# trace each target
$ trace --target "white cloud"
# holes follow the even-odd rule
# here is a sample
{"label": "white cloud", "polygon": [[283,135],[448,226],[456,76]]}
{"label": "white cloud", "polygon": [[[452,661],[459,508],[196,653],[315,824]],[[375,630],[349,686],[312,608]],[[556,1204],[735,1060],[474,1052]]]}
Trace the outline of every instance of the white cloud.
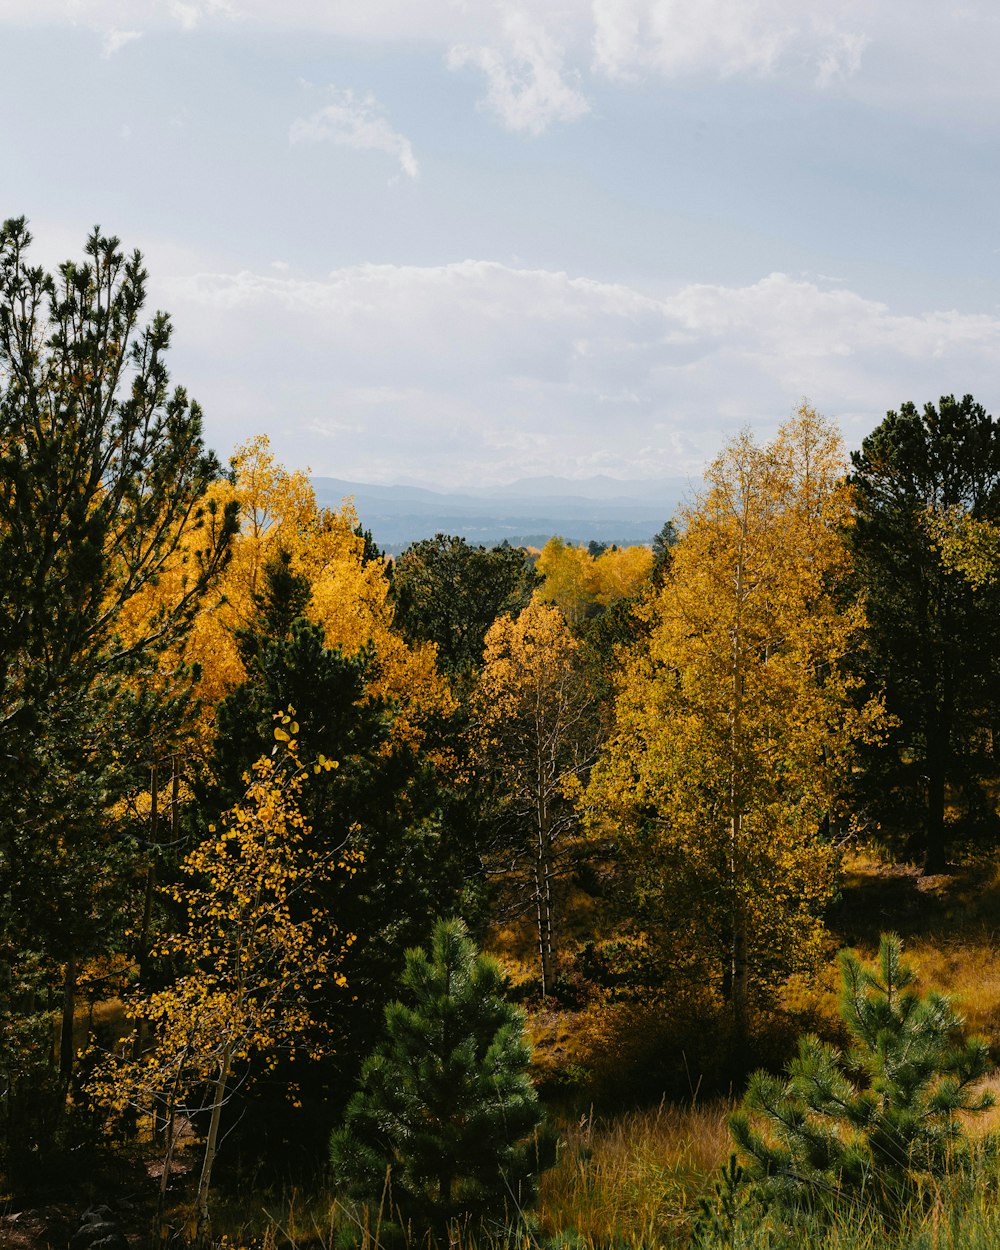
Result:
{"label": "white cloud", "polygon": [[397,160],[402,171],[413,180],[419,176],[419,167],[410,142],[405,136],[393,130],[378,103],[372,95],[358,96],[350,89],[329,87],[331,102],[309,116],[294,120],[288,133],[292,144],[311,144],[330,141],[339,146],[384,152]]}
{"label": "white cloud", "polygon": [[508,127],[527,133],[584,114],[591,89],[587,77],[619,83],[646,79],[739,76],[845,91],[883,106],[936,117],[955,116],[982,125],[1000,100],[1000,78],[995,71],[1000,19],[994,0],[965,0],[959,7],[933,0],[911,0],[902,21],[897,0],[829,0],[823,5],[791,0],[530,0],[451,0],[356,0],[323,4],[313,0],[131,0],[0,0],[0,24],[89,27],[95,30],[209,28],[273,35],[311,35],[374,45],[436,49],[455,67],[474,65],[488,76],[488,105]]}
{"label": "white cloud", "polygon": [[640,71],[656,71],[669,77],[689,73],[711,72],[726,76],[739,73],[766,74],[773,72],[781,56],[797,36],[796,24],[786,4],[767,4],[757,0],[700,0],[696,5],[677,0],[594,0],[594,49],[596,66],[611,78],[631,77]]}
{"label": "white cloud", "polygon": [[811,78],[820,87],[850,78],[860,71],[862,55],[870,40],[865,32],[867,12],[848,0],[811,9],[795,0],[701,0],[697,5],[678,0],[592,0],[594,70],[613,80],[632,80],[652,73],[669,79],[692,76],[769,78],[778,75]]}
{"label": "white cloud", "polygon": [[842,33],[832,38],[829,44],[820,54],[817,65],[816,82],[819,87],[827,87],[839,81],[845,81],[860,73],[862,56],[870,41],[870,37],[864,34],[854,33]]}
{"label": "white cloud", "polygon": [[449,51],[448,63],[455,70],[470,64],[484,72],[488,81],[488,92],[484,103],[508,130],[534,135],[540,134],[553,123],[574,121],[589,111],[589,105],[584,96],[567,82],[562,51],[546,29],[518,11],[507,16],[502,47],[454,45]]}
{"label": "white cloud", "polygon": [[105,59],[109,59],[116,53],[129,44],[141,38],[143,32],[132,30],[121,30],[113,27],[104,37],[101,56]]}
{"label": "white cloud", "polygon": [[194,30],[205,18],[222,17],[232,18],[239,15],[239,9],[229,0],[170,0],[169,11],[174,20],[185,30]]}
{"label": "white cloud", "polygon": [[604,472],[629,477],[698,472],[731,432],[748,423],[766,437],[804,394],[843,425],[854,442],[900,401],[971,390],[988,406],[1000,390],[1000,317],[949,311],[904,313],[853,292],[776,274],[744,287],[690,285],[658,297],[630,286],[473,260],[437,267],[370,265],[338,270],[323,280],[304,281],[273,273],[203,274],[173,282],[155,297],[173,311],[176,327],[175,372],[206,405],[210,434],[221,452],[252,430],[267,429],[289,462],[311,464],[314,471],[361,480],[416,479],[448,485],[507,480],[537,473],[586,474]]}

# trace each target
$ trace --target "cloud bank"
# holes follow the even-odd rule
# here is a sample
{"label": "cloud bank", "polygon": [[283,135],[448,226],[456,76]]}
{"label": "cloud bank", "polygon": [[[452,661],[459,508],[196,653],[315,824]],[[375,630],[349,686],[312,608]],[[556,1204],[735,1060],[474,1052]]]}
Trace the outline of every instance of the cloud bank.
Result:
{"label": "cloud bank", "polygon": [[414,480],[451,487],[541,473],[635,477],[698,473],[727,435],[748,424],[766,438],[804,395],[843,424],[848,441],[857,443],[891,406],[970,390],[989,407],[1000,388],[1000,317],[951,311],[904,313],[855,293],[775,272],[748,286],[688,285],[664,294],[552,272],[471,260],[437,267],[367,265],[336,271],[323,280],[303,280],[273,273],[203,274],[172,281],[161,293],[177,324],[176,372],[206,404],[210,432],[221,452],[254,429],[271,431],[286,458],[321,473],[370,481]]}

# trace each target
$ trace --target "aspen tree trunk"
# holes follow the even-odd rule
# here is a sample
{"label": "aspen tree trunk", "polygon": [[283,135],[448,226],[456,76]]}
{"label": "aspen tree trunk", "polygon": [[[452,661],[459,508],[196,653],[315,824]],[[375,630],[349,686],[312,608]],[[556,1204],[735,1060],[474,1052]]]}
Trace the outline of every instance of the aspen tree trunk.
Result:
{"label": "aspen tree trunk", "polygon": [[71,1081],[74,1057],[74,1040],[73,1036],[76,993],[76,962],[75,955],[71,950],[67,955],[64,978],[60,1037],[60,1079],[67,1088]]}
{"label": "aspen tree trunk", "polygon": [[163,1168],[158,1189],[154,1231],[157,1246],[163,1243],[163,1221],[175,1143],[175,1107],[171,1105],[167,1118],[165,1130],[167,1138],[163,1164]]}
{"label": "aspen tree trunk", "polygon": [[[181,1068],[178,1064],[177,1074],[170,1092],[169,1104],[165,1111],[165,1121],[166,1145],[164,1155],[163,1170],[158,1191],[154,1230],[153,1230],[155,1241],[158,1246],[163,1244],[163,1221],[167,1194],[176,1140],[176,1110]],[[157,1118],[154,1113],[154,1127]]]}
{"label": "aspen tree trunk", "polygon": [[203,1244],[209,1223],[209,1199],[212,1169],[217,1151],[222,1109],[225,1101],[230,1072],[231,1056],[228,1044],[224,1049],[220,1062],[219,1074],[214,1086],[213,1101],[210,1124],[206,1144],[196,1203],[197,1217],[196,1240]]}
{"label": "aspen tree trunk", "polygon": [[[158,765],[154,762],[151,766],[150,846],[145,877],[143,911],[137,942],[136,957],[140,987],[145,989],[148,964],[149,932],[151,924],[152,903],[155,887],[156,865],[155,855],[158,838]],[[145,1047],[146,1021],[140,1017],[133,1046],[133,1059],[138,1059]],[[153,1136],[156,1130],[156,1111],[153,1107]]]}
{"label": "aspen tree trunk", "polygon": [[749,974],[747,952],[747,930],[744,910],[737,899],[734,907],[732,945],[732,1007],[735,1043],[738,1063],[742,1064],[745,1057],[749,1036],[749,1021],[748,1002]]}
{"label": "aspen tree trunk", "polygon": [[741,748],[744,689],[743,652],[744,648],[743,609],[745,589],[745,556],[743,547],[747,526],[746,505],[744,500],[741,539],[735,572],[735,616],[732,629],[732,698],[730,744],[730,887],[732,892],[731,935],[732,1018],[737,1063],[743,1065],[748,1037],[748,980],[746,915],[741,895],[743,825],[742,794],[739,773]]}
{"label": "aspen tree trunk", "polygon": [[539,740],[537,744],[536,796],[536,838],[534,871],[536,904],[536,917],[541,977],[541,990],[543,998],[551,993],[555,977],[553,942],[551,869],[551,826],[548,798],[549,791],[547,773],[549,767]]}
{"label": "aspen tree trunk", "polygon": [[540,962],[541,984],[542,997],[547,997],[551,992],[554,978],[551,939],[551,911],[550,886],[541,838],[535,852],[534,878],[536,901],[536,922]]}

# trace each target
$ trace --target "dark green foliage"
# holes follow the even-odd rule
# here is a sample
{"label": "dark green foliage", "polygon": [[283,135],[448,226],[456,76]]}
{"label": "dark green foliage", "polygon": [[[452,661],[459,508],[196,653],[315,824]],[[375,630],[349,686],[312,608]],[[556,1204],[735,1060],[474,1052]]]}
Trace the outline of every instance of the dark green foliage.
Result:
{"label": "dark green foliage", "polygon": [[430,955],[417,948],[406,953],[401,999],[385,1009],[385,1039],[364,1064],[358,1089],[347,1109],[345,1124],[330,1140],[335,1181],[360,1200],[378,1205],[388,1182],[391,1214],[405,1224],[443,1236],[453,1221],[499,1221],[500,1233],[517,1223],[520,1211],[534,1198],[534,1173],[537,1169],[535,1133],[542,1117],[528,1071],[531,1050],[525,1037],[523,1013],[504,999],[504,980],[496,962],[477,953],[462,921],[439,921],[433,932]]}
{"label": "dark green foliage", "polygon": [[302,751],[310,758],[321,753],[338,762],[337,769],[312,778],[301,803],[317,852],[335,855],[342,848],[362,853],[353,873],[340,873],[317,889],[302,892],[301,907],[315,911],[314,921],[355,937],[340,966],[348,985],[312,1008],[333,1055],[310,1067],[276,1074],[276,1088],[285,1076],[303,1086],[305,1112],[291,1116],[281,1095],[269,1106],[263,1093],[245,1119],[245,1129],[273,1154],[316,1154],[329,1129],[331,1101],[339,1112],[361,1061],[379,1035],[384,1006],[394,992],[405,949],[427,939],[437,908],[456,905],[467,873],[462,856],[469,854],[441,813],[440,781],[431,761],[408,745],[391,742],[393,709],[369,690],[375,660],[368,650],[349,655],[325,645],[322,627],[301,616],[309,601],[309,586],[289,573],[287,560],[280,557],[265,567],[255,621],[238,639],[248,678],[217,707],[213,784],[201,799],[205,822],[242,795],[244,772],[273,746],[273,715],[282,708],[294,707]]}
{"label": "dark green foliage", "polygon": [[366,649],[349,656],[325,645],[322,628],[299,615],[308,602],[308,586],[288,573],[287,562],[280,558],[266,568],[257,621],[239,637],[248,679],[218,705],[214,774],[217,789],[205,801],[206,814],[229,806],[242,792],[242,773],[273,746],[273,713],[292,706],[301,729],[299,740],[308,756],[323,754],[338,761],[337,769],[314,779],[303,801],[317,848],[330,852],[343,846],[362,851],[364,858],[353,875],[339,877],[334,898],[327,885],[323,904],[340,930],[358,935],[344,965],[356,1011],[378,1018],[393,984],[404,949],[427,936],[436,906],[453,901],[463,877],[440,817],[437,773],[427,759],[407,745],[390,743],[393,709],[368,690],[375,658]]}
{"label": "dark green foliage", "polygon": [[470,545],[464,538],[438,534],[434,538],[414,543],[396,560],[393,578],[398,622],[406,637],[412,642],[435,642],[441,667],[452,675],[467,674],[481,663],[485,636],[495,619],[506,612],[515,616],[526,606],[539,580],[522,549],[505,546],[490,548]]}
{"label": "dark green foliage", "polygon": [[652,548],[654,560],[651,576],[652,581],[657,585],[662,585],[669,570],[672,558],[672,548],[681,540],[673,520],[668,519],[652,539]]}
{"label": "dark green foliage", "polygon": [[722,1166],[714,1183],[711,1198],[701,1198],[692,1231],[692,1244],[699,1250],[709,1250],[713,1247],[732,1246],[753,1200],[745,1182],[745,1175],[736,1155],[732,1154],[727,1164]]}
{"label": "dark green foliage", "polygon": [[920,411],[910,403],[889,414],[852,457],[857,519],[850,533],[858,581],[866,596],[868,623],[863,669],[869,693],[884,691],[888,711],[898,720],[884,744],[869,751],[864,799],[875,818],[890,832],[920,828],[926,869],[937,873],[945,868],[945,798],[957,800],[963,787],[969,794],[967,809],[982,809],[977,783],[984,773],[996,773],[996,760],[976,758],[982,742],[989,741],[1000,687],[1000,582],[975,588],[958,572],[946,570],[927,526],[927,510],[959,508],[982,520],[1000,521],[1000,424],[970,397],[946,397]]}
{"label": "dark green foliage", "polygon": [[595,697],[610,707],[614,692],[616,678],[628,661],[629,650],[649,635],[649,623],[636,612],[649,593],[647,588],[632,596],[614,599],[605,610],[585,623],[581,632],[584,645],[584,659]]}
{"label": "dark green foliage", "polygon": [[[126,257],[116,239],[91,233],[82,263],[66,262],[54,276],[28,263],[30,235],[22,218],[0,227],[0,929],[1,997],[25,978],[18,964],[34,952],[34,976],[52,985],[62,965],[67,1018],[78,964],[94,952],[120,949],[139,848],[125,826],[108,814],[114,800],[142,785],[151,753],[169,743],[185,715],[192,674],[166,668],[164,655],[182,636],[227,554],[236,511],[216,515],[205,502],[205,491],[220,469],[202,443],[200,411],[181,387],[170,391],[165,359],[172,331],[165,313],[141,323],[147,276],[138,252]],[[129,607],[179,559],[183,539],[201,526],[207,531],[174,598],[129,618]],[[14,1016],[36,1010],[33,995],[0,1004]],[[68,1080],[74,1052],[64,1022],[62,1076]]]}
{"label": "dark green foliage", "polygon": [[[363,540],[362,559],[364,563],[385,563],[385,554],[377,545],[370,529],[365,528],[360,522],[354,529],[354,534]],[[391,563],[386,566],[391,575],[392,567]]]}
{"label": "dark green foliage", "polygon": [[831,1211],[844,1205],[873,1206],[888,1214],[900,1210],[926,1178],[939,1178],[960,1165],[967,1145],[961,1115],[983,1111],[993,1105],[992,1095],[974,1090],[991,1065],[984,1041],[962,1037],[961,1024],[948,999],[933,991],[922,996],[913,989],[914,971],[902,961],[900,938],[890,934],[882,936],[877,969],[866,968],[852,951],[841,953],[841,1014],[852,1041],[846,1054],[808,1034],[800,1039],[799,1051],[783,1080],[760,1070],[751,1078],[742,1109],[729,1122],[750,1185],[765,1204],[787,1210]]}

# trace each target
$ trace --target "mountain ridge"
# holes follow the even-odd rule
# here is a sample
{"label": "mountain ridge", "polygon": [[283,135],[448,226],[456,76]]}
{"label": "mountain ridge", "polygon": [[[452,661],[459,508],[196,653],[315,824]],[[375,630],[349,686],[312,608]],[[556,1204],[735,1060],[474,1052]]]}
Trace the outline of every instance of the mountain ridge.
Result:
{"label": "mountain ridge", "polygon": [[422,486],[371,484],[323,476],[311,478],[319,503],[335,507],[345,498],[352,498],[360,520],[379,545],[392,552],[440,532],[458,535],[476,544],[494,545],[505,540],[518,545],[530,540],[533,546],[557,534],[571,542],[596,541],[623,545],[648,542],[683,500],[693,494],[698,484],[690,477],[626,480],[600,475],[586,479],[571,479],[549,476],[523,479],[501,486],[470,487],[460,491],[441,491]]}

